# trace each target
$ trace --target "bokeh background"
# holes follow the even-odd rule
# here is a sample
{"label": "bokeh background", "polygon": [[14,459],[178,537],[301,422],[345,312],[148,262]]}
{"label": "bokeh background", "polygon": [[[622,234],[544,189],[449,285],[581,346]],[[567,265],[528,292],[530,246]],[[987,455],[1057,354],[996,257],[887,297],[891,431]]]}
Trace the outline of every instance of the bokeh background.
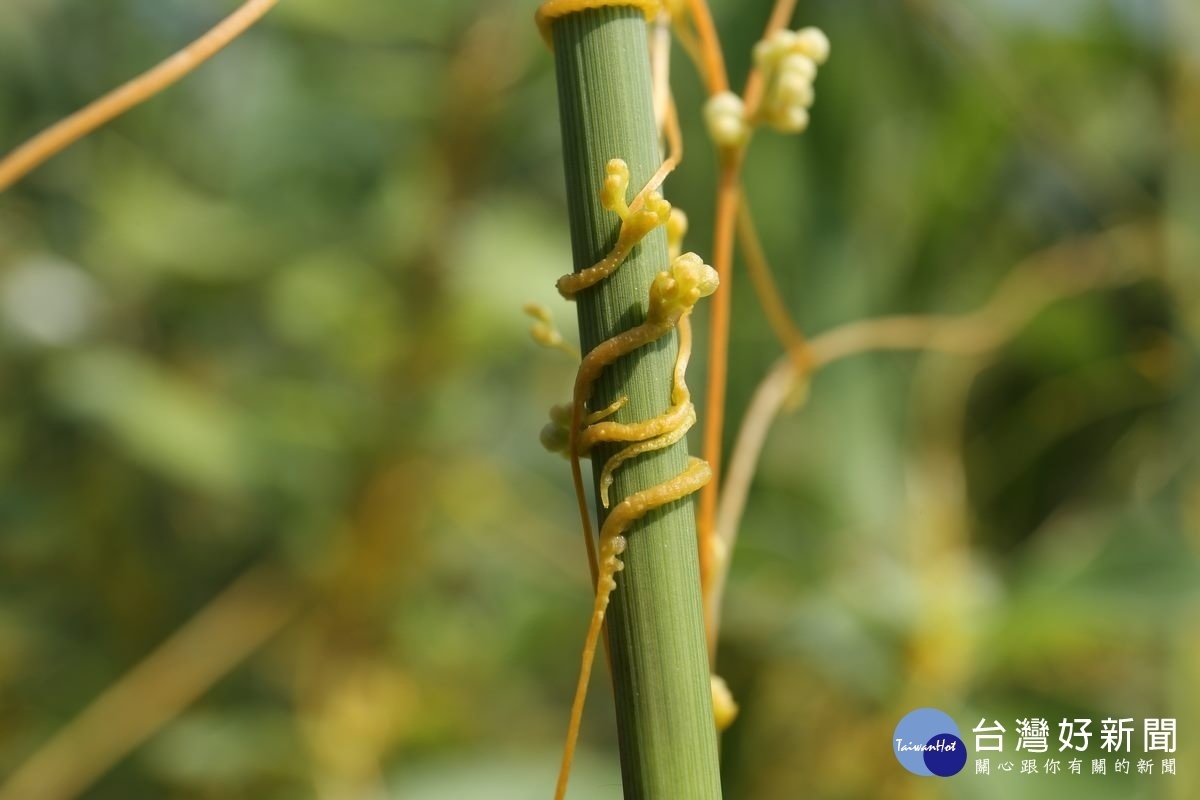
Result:
{"label": "bokeh background", "polygon": [[[257,28],[184,82],[63,153],[0,198],[0,797],[520,799],[550,795],[590,603],[565,464],[536,444],[547,406],[568,396],[574,366],[529,342],[522,302],[546,302],[573,339],[573,309],[557,300],[552,281],[570,265],[553,72],[524,0],[400,3],[285,0]],[[816,375],[804,407],[776,421],[752,488],[728,592],[719,668],[743,706],[722,747],[727,798],[1200,797],[1200,532],[1196,360],[1200,194],[1200,8],[1190,0],[801,0],[796,23],[820,25],[834,42],[807,134],[756,138],[745,185],[787,305],[808,332],[887,313],[962,313],[977,308],[1015,265],[1052,247],[1080,241],[1105,248],[1114,229],[1146,232],[1112,257],[1144,279],[1055,304],[986,358],[886,353],[849,358]],[[3,151],[193,39],[234,4],[177,0],[8,0],[0,5],[0,147]],[[891,756],[891,730],[906,711],[939,706],[968,728],[983,716],[1013,730],[1017,717],[1126,717],[1146,717],[1179,719],[1178,775],[1037,776],[964,774],[947,782],[907,775]],[[666,190],[692,217],[689,248],[709,253],[715,159],[701,129],[701,84],[680,52],[672,75],[687,143],[686,161]],[[742,273],[735,277],[728,443],[756,384],[780,354]],[[620,797],[612,706],[603,672],[593,687],[572,798]],[[718,0],[712,4],[737,86],[769,4]],[[690,377],[703,415],[704,361],[698,357]]]}

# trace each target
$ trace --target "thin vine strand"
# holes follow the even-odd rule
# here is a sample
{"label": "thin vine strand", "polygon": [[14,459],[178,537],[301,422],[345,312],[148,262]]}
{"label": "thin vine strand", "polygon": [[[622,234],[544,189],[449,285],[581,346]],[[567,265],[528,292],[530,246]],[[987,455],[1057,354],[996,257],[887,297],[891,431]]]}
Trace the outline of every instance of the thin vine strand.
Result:
{"label": "thin vine strand", "polygon": [[277,4],[278,0],[248,0],[236,10],[199,38],[149,70],[125,83],[39,133],[0,159],[0,193],[47,160],[106,123],[148,100],[180,80],[244,33]]}

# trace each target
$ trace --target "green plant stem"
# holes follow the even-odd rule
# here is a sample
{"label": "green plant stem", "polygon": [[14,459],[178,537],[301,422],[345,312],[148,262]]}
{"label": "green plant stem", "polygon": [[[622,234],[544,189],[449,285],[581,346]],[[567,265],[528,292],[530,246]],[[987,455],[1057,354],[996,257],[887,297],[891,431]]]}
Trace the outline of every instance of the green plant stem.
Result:
{"label": "green plant stem", "polygon": [[[693,503],[689,497],[647,515],[627,532],[628,544],[607,624],[612,666],[625,798],[720,798],[719,769],[701,605]],[[640,189],[662,162],[653,113],[646,27],[642,13],[634,8],[607,7],[570,14],[554,22],[553,29],[575,270],[586,268],[600,259],[616,241],[619,220],[598,202],[606,161],[619,156],[630,165],[632,191]],[[577,297],[582,349],[587,352],[602,341],[644,321],[652,277],[668,265],[664,230],[659,229],[644,239],[614,275]],[[622,395],[629,399],[614,419],[626,423],[660,415],[670,404],[671,375],[677,350],[675,336],[667,336],[617,361],[598,380],[590,406],[600,409]],[[687,464],[686,441],[636,459],[617,471],[612,502],[677,475]],[[592,460],[599,465],[612,453],[612,447],[599,447]]]}

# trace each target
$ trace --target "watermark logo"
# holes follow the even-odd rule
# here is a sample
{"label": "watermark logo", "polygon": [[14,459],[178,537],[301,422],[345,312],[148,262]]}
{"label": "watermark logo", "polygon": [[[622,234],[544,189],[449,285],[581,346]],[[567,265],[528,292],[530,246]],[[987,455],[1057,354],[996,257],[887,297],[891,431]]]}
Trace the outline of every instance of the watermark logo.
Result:
{"label": "watermark logo", "polygon": [[932,708],[921,708],[911,712],[901,719],[893,734],[893,747],[896,758],[907,770],[917,775],[949,777],[959,773],[967,761],[967,751],[956,724],[950,716],[940,710]]}

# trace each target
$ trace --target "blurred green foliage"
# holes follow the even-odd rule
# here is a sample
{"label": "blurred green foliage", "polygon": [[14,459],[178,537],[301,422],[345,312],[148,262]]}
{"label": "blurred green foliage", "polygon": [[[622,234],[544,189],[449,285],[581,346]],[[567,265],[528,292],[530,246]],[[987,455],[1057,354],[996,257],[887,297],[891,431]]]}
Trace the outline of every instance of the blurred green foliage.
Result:
{"label": "blurred green foliage", "polygon": [[[0,199],[0,778],[13,772],[90,703],[246,571],[270,564],[298,600],[285,625],[85,791],[92,798],[522,798],[550,793],[590,600],[565,466],[536,446],[546,407],[567,395],[573,365],[530,344],[520,303],[538,299],[568,321],[552,282],[569,264],[553,73],[531,21],[533,2],[394,4],[284,0],[259,27],[181,84],[61,154]],[[1055,304],[991,360],[876,353],[840,363],[817,375],[806,407],[777,421],[759,467],[733,568],[719,668],[744,708],[723,749],[728,798],[1122,797],[1187,798],[1200,794],[1199,476],[1196,461],[1197,214],[1200,210],[1200,10],[1187,0],[868,0],[800,2],[797,23],[820,25],[833,41],[809,132],[797,139],[761,134],[747,164],[746,189],[788,306],[808,332],[887,312],[958,313],[978,307],[1012,266],[1040,249],[1132,222],[1160,227],[1161,249],[1134,255],[1151,280]],[[0,5],[0,148],[8,148],[186,43],[233,5],[175,0],[10,0]],[[1123,716],[1179,718],[1179,776],[963,776],[945,783],[903,774],[889,754],[891,730],[906,711],[932,704],[960,720]],[[692,217],[690,248],[707,253],[715,163],[700,126],[701,85],[679,52],[672,73],[687,144],[686,161],[666,190]],[[734,422],[779,349],[738,274],[728,394]],[[573,798],[620,796],[611,708],[601,679],[589,707]],[[736,85],[769,7],[726,0],[713,5]],[[104,733],[118,740],[139,708]]]}

